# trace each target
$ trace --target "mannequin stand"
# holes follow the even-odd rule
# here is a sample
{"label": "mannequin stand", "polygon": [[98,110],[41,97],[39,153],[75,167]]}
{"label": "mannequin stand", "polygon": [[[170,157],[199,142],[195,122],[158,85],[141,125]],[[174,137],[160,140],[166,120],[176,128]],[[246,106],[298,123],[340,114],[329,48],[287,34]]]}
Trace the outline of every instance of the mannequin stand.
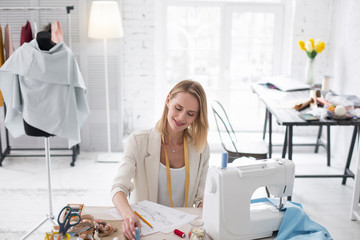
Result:
{"label": "mannequin stand", "polygon": [[44,219],[36,226],[29,231],[26,235],[21,238],[22,240],[25,239],[41,226],[47,221],[50,221],[54,226],[57,225],[54,220],[55,217],[53,213],[52,196],[51,174],[51,165],[50,152],[50,148],[49,137],[54,135],[48,133],[34,127],[28,124],[24,121],[24,125],[26,134],[30,136],[34,136],[37,137],[41,136],[44,137],[45,149],[46,170],[47,174],[48,186],[49,210],[49,211]]}
{"label": "mannequin stand", "polygon": [[36,230],[41,226],[47,221],[49,220],[54,226],[57,225],[54,220],[55,217],[53,213],[52,197],[51,178],[51,169],[50,154],[49,137],[45,137],[44,139],[45,143],[45,153],[46,163],[46,167],[48,182],[48,187],[49,207],[49,212],[46,216],[44,220],[43,220],[36,226],[32,229],[22,238],[21,237],[22,240],[25,239]]}

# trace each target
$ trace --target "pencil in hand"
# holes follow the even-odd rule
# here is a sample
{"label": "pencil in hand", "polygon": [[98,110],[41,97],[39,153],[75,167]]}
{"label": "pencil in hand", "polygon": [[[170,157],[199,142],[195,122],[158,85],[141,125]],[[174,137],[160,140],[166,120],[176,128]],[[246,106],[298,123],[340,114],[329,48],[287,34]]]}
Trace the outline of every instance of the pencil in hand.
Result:
{"label": "pencil in hand", "polygon": [[146,220],[138,213],[135,211],[133,212],[142,220],[150,227],[153,228],[153,226]]}

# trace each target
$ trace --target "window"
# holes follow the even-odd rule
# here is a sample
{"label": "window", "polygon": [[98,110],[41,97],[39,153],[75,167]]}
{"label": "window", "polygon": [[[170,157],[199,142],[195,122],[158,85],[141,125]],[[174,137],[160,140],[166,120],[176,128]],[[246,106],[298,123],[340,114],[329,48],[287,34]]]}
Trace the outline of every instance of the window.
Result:
{"label": "window", "polygon": [[[162,47],[163,53],[162,72],[163,81],[171,85],[183,79],[191,79],[199,81],[204,87],[207,93],[209,104],[216,99],[220,100],[228,111],[236,130],[247,131],[260,131],[263,125],[264,109],[255,95],[251,92],[250,85],[264,76],[279,74],[281,63],[281,48],[284,4],[281,0],[275,1],[178,1],[164,0],[164,8],[166,20],[162,21],[166,39]],[[211,111],[209,117],[211,127],[215,126]],[[242,121],[234,121],[239,118]]]}

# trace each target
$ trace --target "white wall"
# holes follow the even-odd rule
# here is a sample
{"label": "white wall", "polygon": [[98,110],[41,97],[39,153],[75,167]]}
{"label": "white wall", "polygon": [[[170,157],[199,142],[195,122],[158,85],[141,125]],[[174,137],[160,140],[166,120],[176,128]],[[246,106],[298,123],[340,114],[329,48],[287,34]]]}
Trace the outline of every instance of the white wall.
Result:
{"label": "white wall", "polygon": [[326,47],[323,52],[316,56],[315,61],[315,83],[321,83],[321,75],[328,75],[332,69],[329,69],[329,54],[331,46],[330,38],[331,28],[331,20],[333,5],[333,0],[295,0],[295,7],[293,27],[293,38],[291,50],[292,50],[291,67],[291,75],[297,79],[304,81],[305,75],[305,68],[307,57],[306,53],[299,48],[298,41],[301,40],[306,41],[311,38],[315,39],[320,39],[326,43]]}
{"label": "white wall", "polygon": [[154,113],[155,109],[155,101],[157,96],[155,78],[155,2],[154,0],[123,0],[124,27],[123,54],[123,88],[124,110],[126,110],[125,123],[130,128],[125,130],[125,134],[138,129],[150,128],[156,123],[157,119]]}
{"label": "white wall", "polygon": [[[340,94],[352,94],[360,96],[360,60],[359,56],[360,52],[360,1],[356,0],[334,0],[331,37],[331,57],[330,55],[333,79],[331,79],[330,88]],[[332,135],[333,157],[340,163],[345,161],[345,154],[343,154],[348,152],[350,139],[352,135],[353,129],[346,127],[333,128]],[[353,165],[355,162],[356,157],[353,157]],[[355,147],[355,152],[354,156],[357,156]]]}

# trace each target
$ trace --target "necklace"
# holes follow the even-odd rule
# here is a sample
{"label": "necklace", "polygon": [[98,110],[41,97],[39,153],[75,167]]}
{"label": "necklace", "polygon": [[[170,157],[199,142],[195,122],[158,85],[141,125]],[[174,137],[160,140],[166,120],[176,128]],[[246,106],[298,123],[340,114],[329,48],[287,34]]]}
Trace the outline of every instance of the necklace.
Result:
{"label": "necklace", "polygon": [[168,145],[172,152],[173,153],[175,153],[176,152],[175,147],[174,145],[173,147],[169,141]]}

